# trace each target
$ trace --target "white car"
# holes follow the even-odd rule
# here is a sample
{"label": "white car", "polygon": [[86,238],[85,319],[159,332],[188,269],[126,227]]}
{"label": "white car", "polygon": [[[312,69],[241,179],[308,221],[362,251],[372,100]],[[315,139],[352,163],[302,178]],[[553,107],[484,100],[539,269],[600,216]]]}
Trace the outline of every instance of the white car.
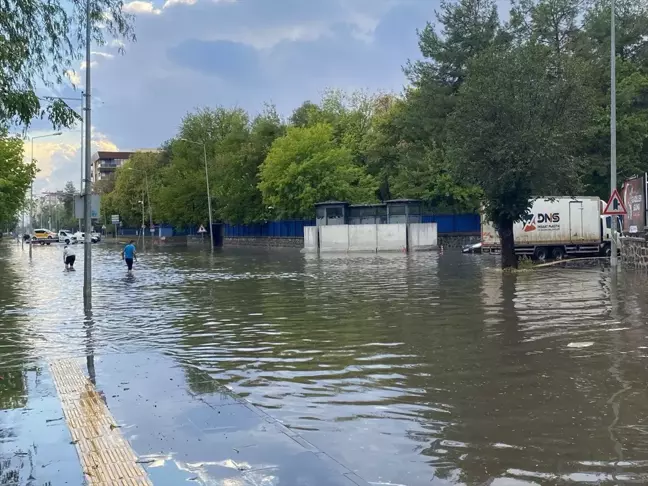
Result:
{"label": "white car", "polygon": [[60,243],[71,244],[76,243],[77,239],[75,235],[75,234],[68,230],[60,230],[58,233],[58,240]]}
{"label": "white car", "polygon": [[[84,243],[85,241],[85,233],[81,232],[78,232],[74,234],[74,235],[78,243]],[[93,243],[97,243],[99,242],[99,238],[93,235],[91,235],[91,242]]]}

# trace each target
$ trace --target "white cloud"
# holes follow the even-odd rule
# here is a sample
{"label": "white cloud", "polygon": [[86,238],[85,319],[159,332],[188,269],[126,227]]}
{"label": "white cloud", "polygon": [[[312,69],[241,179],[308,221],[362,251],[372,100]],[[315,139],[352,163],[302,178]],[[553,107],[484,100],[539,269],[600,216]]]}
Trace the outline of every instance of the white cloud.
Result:
{"label": "white cloud", "polygon": [[[84,61],[82,61],[80,65],[80,70],[85,70],[86,66],[86,62]],[[92,67],[90,68],[98,66],[97,65],[97,61],[91,61],[90,66]]]}
{"label": "white cloud", "polygon": [[[77,187],[80,183],[81,155],[81,136],[80,129],[68,131],[57,137],[35,138],[33,148],[33,156],[37,163],[38,171],[34,184],[34,192],[62,190],[67,181],[72,181]],[[117,151],[118,147],[104,134],[98,131],[93,126],[92,135],[92,153],[99,150],[110,151]],[[24,159],[27,163],[32,158],[31,147],[31,142],[28,138],[25,142],[25,150]],[[52,132],[32,132],[30,136],[46,135]]]}
{"label": "white cloud", "polygon": [[155,8],[152,2],[140,0],[134,0],[124,5],[123,10],[126,12],[134,14],[152,14],[157,15],[161,13],[160,9]]}
{"label": "white cloud", "polygon": [[112,59],[115,57],[114,54],[110,53],[103,52],[97,51],[92,51],[91,54],[92,56],[105,58],[106,59]]}
{"label": "white cloud", "polygon": [[165,9],[171,7],[175,5],[193,5],[197,3],[197,0],[166,0],[166,1],[163,7]]}
{"label": "white cloud", "polygon": [[81,83],[81,79],[78,73],[73,70],[67,70],[65,74],[73,85],[73,86],[78,87]]}

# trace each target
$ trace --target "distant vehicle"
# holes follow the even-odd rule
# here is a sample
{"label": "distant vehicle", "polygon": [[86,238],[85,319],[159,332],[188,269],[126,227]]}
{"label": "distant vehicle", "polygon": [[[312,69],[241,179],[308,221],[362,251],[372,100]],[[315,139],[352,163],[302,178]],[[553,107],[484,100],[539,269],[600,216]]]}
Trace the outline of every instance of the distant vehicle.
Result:
{"label": "distant vehicle", "polygon": [[480,242],[476,242],[478,243],[464,245],[462,249],[462,253],[481,253],[482,247],[482,243]]}
{"label": "distant vehicle", "polygon": [[33,233],[32,240],[34,242],[40,243],[41,245],[45,245],[45,244],[49,245],[54,242],[58,241],[58,237],[56,233],[46,229],[35,229]]}
{"label": "distant vehicle", "polygon": [[[611,241],[612,237],[611,226],[612,218],[603,214],[606,204],[597,197],[540,197],[534,199],[526,219],[515,224],[513,229],[516,255],[527,256],[540,261],[550,258],[559,260],[567,256],[601,255],[609,256],[611,252]],[[501,246],[499,236],[492,223],[486,220],[482,214],[482,228],[481,249],[483,253],[501,251]]]}
{"label": "distant vehicle", "polygon": [[96,232],[92,232],[91,235],[94,241],[95,237],[97,240],[98,241],[96,242],[101,241],[101,234]]}
{"label": "distant vehicle", "polygon": [[[84,243],[85,241],[85,233],[81,232],[77,232],[73,235],[78,243]],[[91,235],[91,242],[94,243],[98,243],[100,239],[97,237],[93,235]]]}
{"label": "distant vehicle", "polygon": [[76,236],[74,236],[74,233],[68,230],[60,230],[58,234],[58,240],[60,243],[71,244],[76,243]]}

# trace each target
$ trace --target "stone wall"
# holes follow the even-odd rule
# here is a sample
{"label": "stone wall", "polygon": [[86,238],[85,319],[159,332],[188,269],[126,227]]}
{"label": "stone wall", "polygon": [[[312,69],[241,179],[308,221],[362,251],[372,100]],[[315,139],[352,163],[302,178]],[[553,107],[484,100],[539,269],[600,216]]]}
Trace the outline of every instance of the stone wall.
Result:
{"label": "stone wall", "polygon": [[461,248],[466,245],[471,244],[477,243],[481,241],[481,235],[466,235],[468,234],[461,235],[439,234],[438,239],[438,245],[446,250],[446,249]]}
{"label": "stone wall", "polygon": [[648,269],[648,242],[646,238],[638,237],[626,237],[621,239],[621,255],[622,265],[633,268],[644,269]]}
{"label": "stone wall", "polygon": [[236,246],[240,247],[243,246],[266,247],[282,247],[303,248],[304,242],[303,238],[271,237],[224,237],[223,246]]}

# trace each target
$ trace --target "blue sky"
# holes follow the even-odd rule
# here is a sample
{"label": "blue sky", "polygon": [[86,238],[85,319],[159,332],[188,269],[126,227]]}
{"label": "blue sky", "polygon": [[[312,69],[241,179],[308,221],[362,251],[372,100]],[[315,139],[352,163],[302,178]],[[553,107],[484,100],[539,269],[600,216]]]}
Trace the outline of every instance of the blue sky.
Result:
{"label": "blue sky", "polygon": [[[433,19],[438,0],[153,0],[137,0],[126,3],[126,10],[134,13],[137,42],[126,45],[124,55],[119,54],[117,43],[93,47],[92,75],[93,83],[93,149],[132,149],[158,146],[174,135],[184,114],[197,107],[212,106],[242,107],[254,114],[267,102],[274,103],[282,115],[287,116],[306,99],[317,101],[326,88],[400,92],[406,81],[401,69],[407,60],[419,57],[416,29]],[[36,190],[62,188],[68,179],[78,185],[80,132],[76,129],[59,137],[37,141],[34,152],[41,169],[36,185]],[[59,96],[79,96],[72,87],[60,87]],[[81,65],[69,77],[74,81],[83,80],[84,70]],[[34,134],[47,133],[47,128],[40,124],[33,126]]]}

